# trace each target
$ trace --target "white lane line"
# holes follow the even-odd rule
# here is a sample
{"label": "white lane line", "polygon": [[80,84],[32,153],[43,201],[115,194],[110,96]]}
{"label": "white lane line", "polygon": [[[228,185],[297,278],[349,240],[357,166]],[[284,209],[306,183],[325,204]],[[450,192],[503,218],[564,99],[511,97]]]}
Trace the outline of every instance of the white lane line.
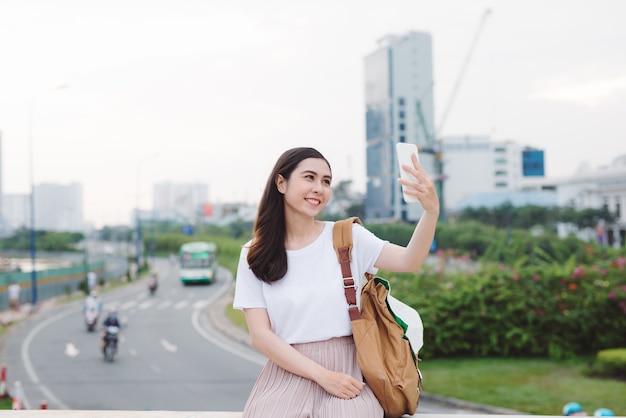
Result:
{"label": "white lane line", "polygon": [[208,306],[209,304],[210,303],[206,300],[202,300],[194,303],[192,306],[193,309],[202,309]]}
{"label": "white lane line", "polygon": [[149,367],[156,373],[161,373],[161,369],[156,365],[153,364]]}
{"label": "white lane line", "polygon": [[138,305],[138,309],[143,310],[147,309],[148,308],[154,304],[154,301],[152,300],[148,300]]}
{"label": "white lane line", "polygon": [[80,352],[80,351],[72,342],[66,344],[66,347],[64,352],[67,356],[72,357],[77,357]]}
{"label": "white lane line", "polygon": [[172,307],[179,310],[182,309],[188,305],[190,303],[186,300],[183,300],[178,302]]}
{"label": "white lane line", "polygon": [[[21,354],[25,369],[33,384],[37,385],[48,401],[56,404],[59,409],[69,410],[70,408],[55,396],[45,385],[41,384],[38,376],[35,371],[29,355],[29,348],[36,334],[51,323],[60,319],[66,316],[74,315],[77,313],[73,310],[68,308],[68,311],[49,317],[38,324],[30,331],[22,343]],[[30,404],[24,393],[23,403],[26,409],[32,409]]]}
{"label": "white lane line", "polygon": [[123,304],[119,307],[119,310],[127,310],[137,305],[137,301],[135,300],[129,300],[129,301]]}
{"label": "white lane line", "polygon": [[129,350],[129,354],[132,356],[137,356],[138,354],[136,350],[132,348],[130,349]]}
{"label": "white lane line", "polygon": [[166,300],[157,306],[158,309],[163,309],[169,307],[172,303],[172,301],[170,300]]}
{"label": "white lane line", "polygon": [[177,350],[177,346],[171,343],[165,339],[161,339],[160,342],[164,349],[169,352],[175,353]]}
{"label": "white lane line", "polygon": [[[218,332],[211,326],[210,331],[205,330],[200,324],[200,315],[205,311],[202,309],[195,309],[192,313],[192,325],[197,332],[208,341],[228,352],[236,355],[258,365],[264,366],[267,361],[266,357],[259,353],[255,353],[248,350],[243,347],[239,347],[231,341],[227,342],[217,336]],[[208,305],[212,304],[231,288],[232,280],[224,280],[224,283],[220,289],[207,300]]]}

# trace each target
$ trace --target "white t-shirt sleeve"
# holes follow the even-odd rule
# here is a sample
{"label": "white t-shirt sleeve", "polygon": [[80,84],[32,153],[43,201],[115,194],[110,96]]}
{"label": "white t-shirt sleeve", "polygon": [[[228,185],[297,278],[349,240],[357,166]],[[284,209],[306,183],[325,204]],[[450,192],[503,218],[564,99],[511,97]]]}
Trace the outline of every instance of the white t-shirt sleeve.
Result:
{"label": "white t-shirt sleeve", "polygon": [[233,304],[233,308],[241,310],[245,308],[267,308],[262,288],[263,282],[256,277],[250,268],[247,261],[248,247],[249,243],[243,247],[241,252],[236,275],[235,294]]}
{"label": "white t-shirt sleeve", "polygon": [[353,240],[353,266],[356,262],[357,271],[353,271],[354,278],[355,277],[362,277],[365,272],[375,274],[379,271],[374,265],[378,258],[383,247],[388,241],[381,239],[359,224],[354,223],[352,228]]}

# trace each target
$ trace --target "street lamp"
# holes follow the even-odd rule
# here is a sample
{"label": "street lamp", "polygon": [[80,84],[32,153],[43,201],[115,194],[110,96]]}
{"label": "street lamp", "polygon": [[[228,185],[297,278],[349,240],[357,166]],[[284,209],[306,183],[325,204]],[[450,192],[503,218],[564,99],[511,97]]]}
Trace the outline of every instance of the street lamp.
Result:
{"label": "street lamp", "polygon": [[[29,170],[30,186],[31,190],[30,195],[30,247],[31,269],[31,305],[35,308],[37,301],[37,283],[36,260],[36,244],[35,223],[34,174],[33,129],[33,123],[34,111],[38,96],[34,96],[31,100],[28,110],[28,131],[29,153]],[[68,87],[67,84],[61,84],[50,90],[53,91],[64,89]]]}
{"label": "street lamp", "polygon": [[150,159],[159,156],[158,152],[155,152],[150,155],[138,161],[137,165],[136,194],[136,229],[137,227],[136,236],[136,255],[135,259],[136,263],[136,275],[135,279],[139,277],[140,267],[142,248],[142,236],[141,238],[142,231],[141,227],[140,206],[140,177],[142,164]]}

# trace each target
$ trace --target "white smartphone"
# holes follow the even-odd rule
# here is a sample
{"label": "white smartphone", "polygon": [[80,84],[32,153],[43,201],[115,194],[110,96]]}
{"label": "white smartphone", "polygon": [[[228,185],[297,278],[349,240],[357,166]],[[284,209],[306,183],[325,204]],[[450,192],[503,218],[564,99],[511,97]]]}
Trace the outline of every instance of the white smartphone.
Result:
{"label": "white smartphone", "polygon": [[[415,154],[419,162],[418,148],[415,144],[405,143],[396,143],[396,155],[399,169],[400,177],[412,181],[417,181],[417,179],[412,175],[406,172],[402,167],[402,165],[406,165],[413,168],[413,163],[411,159],[411,155]],[[404,186],[402,186],[403,191],[403,195],[405,202],[409,203],[413,203],[420,202],[415,197],[409,196],[404,192]]]}

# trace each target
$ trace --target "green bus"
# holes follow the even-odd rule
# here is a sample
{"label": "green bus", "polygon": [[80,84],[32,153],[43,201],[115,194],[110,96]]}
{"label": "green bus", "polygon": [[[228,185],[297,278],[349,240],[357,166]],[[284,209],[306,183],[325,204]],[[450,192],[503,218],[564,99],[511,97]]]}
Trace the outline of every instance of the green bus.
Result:
{"label": "green bus", "polygon": [[217,270],[217,247],[215,243],[209,242],[190,242],[182,245],[180,249],[180,279],[183,285],[194,283],[201,283],[208,284],[212,283],[216,280]]}

